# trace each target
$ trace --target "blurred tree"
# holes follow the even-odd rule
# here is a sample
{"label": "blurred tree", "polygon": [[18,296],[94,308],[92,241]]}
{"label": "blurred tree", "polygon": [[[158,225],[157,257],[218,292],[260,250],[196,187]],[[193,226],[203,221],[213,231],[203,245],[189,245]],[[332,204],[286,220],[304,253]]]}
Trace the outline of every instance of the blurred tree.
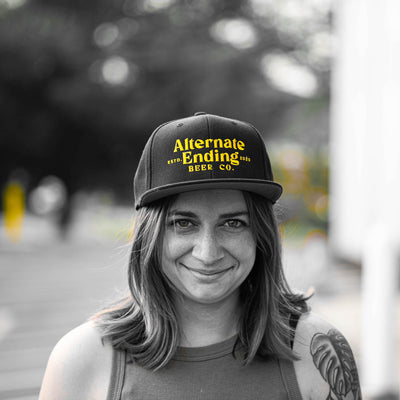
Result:
{"label": "blurred tree", "polygon": [[[160,122],[189,115],[197,111],[205,111],[248,120],[265,132],[278,132],[287,110],[304,100],[298,96],[278,90],[266,79],[261,62],[264,56],[272,52],[293,53],[304,47],[304,37],[291,41],[279,29],[272,14],[259,14],[250,0],[226,0],[217,2],[209,0],[102,0],[91,2],[80,0],[31,0],[12,10],[0,0],[0,106],[2,111],[0,145],[0,185],[4,184],[10,171],[21,166],[30,172],[32,188],[42,176],[51,174],[60,177],[66,184],[70,194],[82,188],[110,187],[125,198],[131,196],[130,182],[143,146],[151,132]],[[316,94],[322,98],[328,93],[328,71],[314,70],[320,80],[320,92]]]}

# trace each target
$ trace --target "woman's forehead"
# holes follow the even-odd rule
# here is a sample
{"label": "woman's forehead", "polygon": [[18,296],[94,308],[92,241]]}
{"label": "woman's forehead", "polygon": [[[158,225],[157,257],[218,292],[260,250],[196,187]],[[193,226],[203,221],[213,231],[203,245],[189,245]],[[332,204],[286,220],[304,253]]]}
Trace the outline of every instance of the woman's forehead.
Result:
{"label": "woman's forehead", "polygon": [[221,189],[210,189],[206,190],[199,190],[181,193],[177,197],[170,207],[170,211],[191,211],[193,212],[205,210],[212,211],[218,211],[218,213],[224,213],[248,211],[247,206],[243,192],[239,190]]}

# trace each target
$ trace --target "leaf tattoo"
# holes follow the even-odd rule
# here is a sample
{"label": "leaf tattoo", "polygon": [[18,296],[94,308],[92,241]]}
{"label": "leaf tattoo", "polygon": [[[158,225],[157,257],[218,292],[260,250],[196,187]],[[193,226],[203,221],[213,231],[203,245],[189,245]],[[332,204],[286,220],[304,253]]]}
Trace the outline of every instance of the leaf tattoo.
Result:
{"label": "leaf tattoo", "polygon": [[[352,351],[348,343],[342,334],[335,329],[330,329],[327,334],[319,333],[315,334],[311,340],[310,349],[314,364],[318,369],[324,379],[329,385],[330,391],[326,400],[330,400],[337,399],[342,400],[351,390],[354,400],[361,400],[361,395],[358,374]],[[332,391],[335,396],[332,396]]]}

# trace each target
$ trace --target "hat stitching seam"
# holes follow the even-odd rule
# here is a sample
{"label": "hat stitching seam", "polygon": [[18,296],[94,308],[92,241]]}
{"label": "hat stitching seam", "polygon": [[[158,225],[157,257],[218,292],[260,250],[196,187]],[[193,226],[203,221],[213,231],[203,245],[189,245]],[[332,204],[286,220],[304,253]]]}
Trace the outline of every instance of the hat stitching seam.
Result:
{"label": "hat stitching seam", "polygon": [[[166,122],[158,127],[153,133],[150,139],[151,140],[150,145],[150,150],[149,154],[150,154],[147,167],[150,172],[148,175],[148,178],[146,183],[147,187],[146,191],[151,190],[152,187],[153,169],[152,161],[154,157],[154,148],[153,144],[155,139],[156,134],[160,131],[161,128],[170,123],[171,122]],[[141,204],[142,202],[143,196],[142,194],[140,201]]]}
{"label": "hat stitching seam", "polygon": [[[208,139],[211,139],[211,135],[210,122],[208,116],[208,114],[206,114],[205,117],[207,128],[207,133]],[[212,169],[210,172],[210,179],[214,179],[215,178],[214,173],[214,172]]]}
{"label": "hat stitching seam", "polygon": [[[248,124],[255,132],[257,137],[260,142],[260,145],[265,147],[265,144],[263,139],[260,133],[252,124],[248,123]],[[263,168],[264,176],[267,176],[267,172],[268,172],[266,167],[267,163],[266,156],[264,152],[261,152],[262,157],[263,161]],[[271,167],[271,171],[272,173],[272,169]],[[273,177],[272,175],[272,179],[273,181]]]}

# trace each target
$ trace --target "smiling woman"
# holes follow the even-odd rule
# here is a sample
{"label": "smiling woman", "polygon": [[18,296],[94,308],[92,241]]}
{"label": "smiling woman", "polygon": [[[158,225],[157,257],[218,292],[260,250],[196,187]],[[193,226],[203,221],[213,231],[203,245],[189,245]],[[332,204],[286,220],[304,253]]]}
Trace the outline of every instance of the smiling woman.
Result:
{"label": "smiling woman", "polygon": [[[101,312],[62,338],[52,352],[43,382],[40,399],[86,399],[90,398],[111,400],[146,399],[309,399],[336,398],[361,399],[358,377],[352,353],[344,337],[333,327],[309,311],[304,295],[291,292],[282,270],[280,238],[273,208],[283,189],[273,179],[271,167],[265,146],[258,131],[248,123],[198,112],[195,116],[164,124],[155,130],[146,145],[135,176],[134,185],[137,216],[128,273],[130,294],[116,305]],[[221,168],[223,161],[209,158],[205,169],[188,168],[181,153],[186,150],[176,146],[180,143],[241,143],[223,150],[229,153],[237,152],[239,163],[232,168]],[[196,151],[207,153],[207,146],[198,146]]]}
{"label": "smiling woman", "polygon": [[[239,297],[239,288],[250,272],[254,264],[256,249],[256,243],[251,231],[246,203],[242,192],[227,190],[205,190],[200,192],[196,191],[181,194],[172,205],[168,216],[166,232],[164,236],[162,259],[162,270],[172,286],[183,298],[176,297],[175,304],[183,304],[181,315],[187,308],[185,303],[204,304],[220,307],[220,303],[225,303],[228,309],[236,309]],[[235,324],[230,323],[230,329],[234,328]],[[199,339],[204,338],[202,334]]]}

